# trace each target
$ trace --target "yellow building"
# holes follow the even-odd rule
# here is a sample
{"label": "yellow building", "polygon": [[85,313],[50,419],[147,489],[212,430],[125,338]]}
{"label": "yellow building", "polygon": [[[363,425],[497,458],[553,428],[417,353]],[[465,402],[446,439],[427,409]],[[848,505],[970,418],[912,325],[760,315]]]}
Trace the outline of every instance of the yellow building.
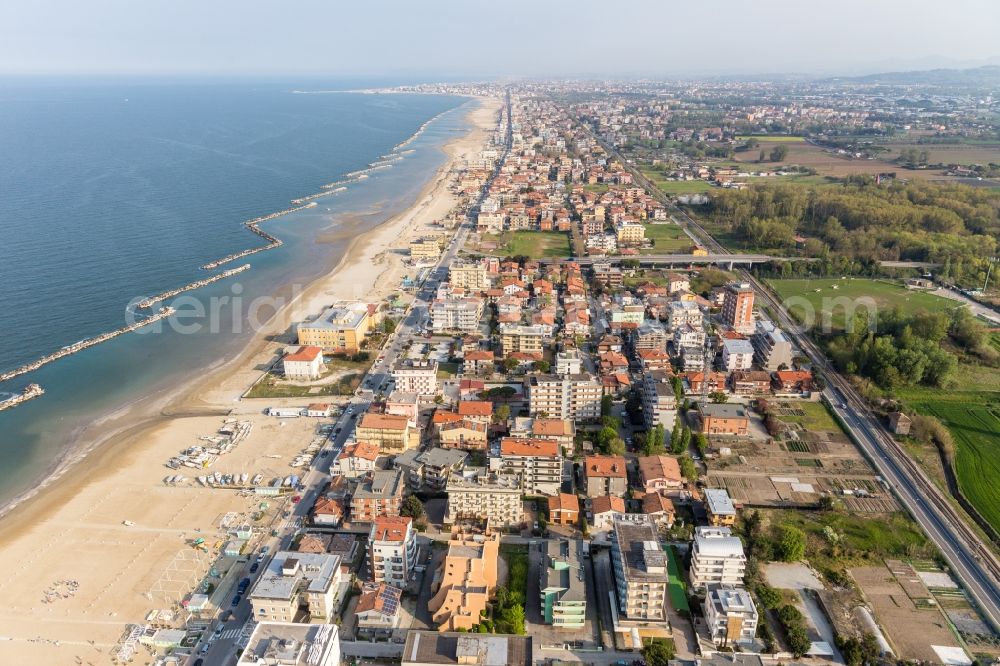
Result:
{"label": "yellow building", "polygon": [[410,256],[413,261],[435,261],[440,257],[441,251],[441,241],[437,238],[428,238],[411,241],[409,245]]}
{"label": "yellow building", "polygon": [[406,416],[372,413],[365,413],[356,429],[356,442],[361,443],[377,444],[382,452],[402,451],[410,447],[410,434],[409,421]]}
{"label": "yellow building", "polygon": [[641,245],[645,239],[645,229],[644,225],[630,222],[624,222],[617,225],[616,230],[617,239],[619,246],[634,246]]}
{"label": "yellow building", "polygon": [[377,305],[371,305],[361,302],[349,302],[336,305],[330,308],[314,321],[297,324],[298,344],[319,347],[328,352],[353,354],[359,351],[364,340],[377,324]]}

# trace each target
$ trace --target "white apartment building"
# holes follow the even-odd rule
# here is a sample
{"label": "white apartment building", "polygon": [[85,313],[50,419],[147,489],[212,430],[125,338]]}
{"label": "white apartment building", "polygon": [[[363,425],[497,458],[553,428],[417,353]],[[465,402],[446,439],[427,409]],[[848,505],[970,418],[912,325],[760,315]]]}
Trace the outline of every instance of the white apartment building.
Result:
{"label": "white apartment building", "polygon": [[595,420],[600,418],[601,399],[603,391],[601,382],[588,373],[562,376],[554,375],[532,375],[525,380],[529,402],[529,409],[531,416],[543,413],[549,418],[578,421],[583,420]]}
{"label": "white apartment building", "polygon": [[484,300],[476,297],[467,297],[465,298],[450,298],[435,300],[431,307],[432,328],[435,333],[453,332],[476,333],[479,329],[479,325],[484,309]]}
{"label": "white apartment building", "polygon": [[377,517],[372,525],[369,535],[369,568],[373,581],[380,583],[384,582],[399,588],[404,588],[413,571],[417,555],[417,549],[415,533],[412,527],[412,518],[399,516],[391,517]]}
{"label": "white apartment building", "polygon": [[579,374],[583,370],[582,361],[579,350],[574,349],[570,349],[559,352],[556,356],[556,364],[555,373],[562,376]]}
{"label": "white apartment building", "polygon": [[502,440],[500,450],[500,471],[504,474],[516,475],[520,478],[523,491],[525,495],[542,495],[553,496],[559,493],[561,488],[563,460],[560,451],[560,444],[555,440],[507,437]]}
{"label": "white apartment building", "polygon": [[711,637],[718,647],[729,647],[739,644],[750,644],[755,638],[758,614],[750,594],[743,588],[730,585],[714,585],[709,587],[708,594],[704,604],[704,616]]}
{"label": "white apartment building", "polygon": [[746,558],[741,541],[728,527],[697,527],[692,550],[690,577],[692,587],[698,589],[714,584],[738,585],[742,584],[746,568]]}
{"label": "white apartment building", "polygon": [[269,561],[264,572],[250,590],[249,598],[253,609],[253,616],[256,621],[294,622],[300,605],[308,605],[310,617],[314,619],[328,619],[332,617],[341,577],[341,561],[339,555],[284,551],[278,551]]}
{"label": "white apartment building", "polygon": [[419,361],[404,359],[399,362],[391,372],[395,383],[395,390],[407,393],[415,393],[421,396],[434,396],[437,391],[437,380],[438,364],[437,360]]}
{"label": "white apartment building", "polygon": [[250,635],[246,647],[239,656],[236,666],[259,666],[263,664],[286,666],[341,666],[341,651],[338,626],[334,624],[311,624],[276,622],[265,621],[257,624]]}
{"label": "white apartment building", "polygon": [[756,330],[750,339],[755,355],[755,360],[761,368],[770,372],[776,371],[783,365],[791,368],[793,359],[791,343],[782,330],[769,321],[762,320],[756,323]]}
{"label": "white apartment building", "polygon": [[754,348],[748,340],[740,339],[723,339],[722,360],[723,367],[730,372],[737,370],[746,370],[751,368],[754,355]]}
{"label": "white apartment building", "polygon": [[645,373],[641,386],[641,394],[644,419],[648,428],[652,429],[658,424],[662,425],[666,433],[672,432],[676,420],[677,412],[676,392],[672,383],[670,374],[664,370],[653,370]]}
{"label": "white apartment building", "polygon": [[611,553],[614,579],[618,594],[619,611],[626,619],[659,622],[667,621],[666,610],[669,577],[666,554],[660,544],[658,530],[650,517],[642,515],[634,519],[625,520],[618,516],[613,517],[613,526],[610,536],[612,543]]}
{"label": "white apartment building", "polygon": [[684,324],[690,324],[695,327],[701,328],[703,325],[703,314],[700,308],[692,301],[674,301],[669,304],[667,323],[672,330]]}
{"label": "white apartment building", "polygon": [[488,520],[492,526],[500,528],[521,523],[524,515],[521,497],[522,493],[520,479],[515,476],[491,474],[483,468],[468,468],[461,473],[450,475],[445,489],[448,497],[447,513],[444,522],[450,524],[466,519]]}

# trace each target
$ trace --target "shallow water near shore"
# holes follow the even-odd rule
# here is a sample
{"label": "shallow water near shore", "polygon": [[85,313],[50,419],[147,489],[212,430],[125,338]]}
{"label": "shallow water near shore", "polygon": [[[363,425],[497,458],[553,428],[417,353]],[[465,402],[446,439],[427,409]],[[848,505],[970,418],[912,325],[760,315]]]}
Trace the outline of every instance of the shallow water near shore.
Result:
{"label": "shallow water near shore", "polygon": [[[316,199],[317,206],[264,223],[264,229],[285,241],[281,248],[256,254],[217,270],[250,263],[251,270],[176,298],[181,318],[115,339],[0,386],[0,391],[13,391],[32,381],[43,385],[46,395],[0,414],[0,506],[28,491],[65,459],[67,447],[98,419],[143,397],[155,396],[235,356],[254,334],[247,315],[265,320],[272,310],[259,297],[276,295],[287,298],[340,262],[351,240],[408,207],[446,159],[440,147],[468,124],[459,109],[467,100],[455,97],[395,95],[293,95],[292,87],[173,85],[122,87],[96,86],[0,88],[0,152],[10,158],[0,170],[0,225],[8,237],[0,268],[0,370],[7,370],[76,341],[125,324],[128,301],[210,276],[198,266],[263,241],[242,227],[242,221],[289,207],[292,198],[306,196],[385,155],[434,117],[403,158],[336,193]],[[190,316],[201,307],[213,316]]]}

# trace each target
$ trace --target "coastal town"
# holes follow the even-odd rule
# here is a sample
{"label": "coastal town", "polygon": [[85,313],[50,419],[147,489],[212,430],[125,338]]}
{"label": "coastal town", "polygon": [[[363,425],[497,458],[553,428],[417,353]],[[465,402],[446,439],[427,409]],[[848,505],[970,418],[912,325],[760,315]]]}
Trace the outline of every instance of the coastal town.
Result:
{"label": "coastal town", "polygon": [[[453,84],[396,88],[390,92],[468,95],[478,108],[478,129],[409,216],[368,245],[371,291],[329,289],[311,294],[281,330],[175,429],[149,438],[157,459],[104,494],[67,498],[65,510],[11,557],[17,564],[3,576],[0,653],[19,651],[3,663],[337,666],[565,665],[616,666],[927,663],[969,665],[1000,657],[1000,570],[990,532],[916,458],[927,420],[909,404],[872,395],[834,360],[786,306],[780,285],[808,282],[795,296],[836,298],[876,275],[901,298],[935,298],[996,330],[989,289],[968,289],[963,266],[932,253],[844,259],[821,247],[833,224],[808,234],[783,222],[794,202],[744,200],[760,182],[815,184],[833,160],[845,179],[872,173],[872,187],[890,187],[934,173],[951,184],[997,175],[989,169],[905,154],[894,164],[871,145],[838,139],[895,125],[946,136],[979,134],[975,99],[949,95],[935,115],[873,99],[877,92],[793,89],[798,101],[760,102],[770,91],[737,84],[700,84],[699,89],[638,82],[607,85],[595,95],[583,83]],[[712,213],[747,217],[740,229],[723,228]],[[757,244],[725,242],[743,231],[767,238]],[[256,219],[250,229],[278,248]],[[781,208],[777,223],[756,211]],[[257,252],[247,249],[206,268]]]}

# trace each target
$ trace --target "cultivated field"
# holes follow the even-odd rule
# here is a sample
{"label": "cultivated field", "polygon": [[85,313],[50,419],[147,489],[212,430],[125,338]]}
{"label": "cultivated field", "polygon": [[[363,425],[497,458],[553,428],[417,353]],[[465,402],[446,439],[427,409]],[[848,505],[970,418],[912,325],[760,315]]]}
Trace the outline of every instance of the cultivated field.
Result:
{"label": "cultivated field", "polygon": [[955,302],[921,291],[911,290],[892,282],[859,278],[838,279],[831,277],[810,279],[775,279],[768,282],[785,303],[793,317],[811,327],[819,326],[824,328],[843,329],[846,314],[852,312],[863,315],[867,311],[889,310],[900,305],[906,312],[913,312],[919,309],[930,311],[952,310],[956,307]]}
{"label": "cultivated field", "polygon": [[682,181],[668,180],[663,177],[662,173],[653,169],[643,169],[642,173],[654,183],[659,190],[666,194],[690,194],[707,192],[714,187],[708,182],[703,180],[692,180]]}
{"label": "cultivated field", "polygon": [[889,160],[899,156],[901,151],[908,149],[928,152],[928,162],[935,163],[968,165],[979,164],[1000,163],[1000,143],[966,144],[959,143],[951,144],[889,143],[885,145],[892,151],[886,155]]}

